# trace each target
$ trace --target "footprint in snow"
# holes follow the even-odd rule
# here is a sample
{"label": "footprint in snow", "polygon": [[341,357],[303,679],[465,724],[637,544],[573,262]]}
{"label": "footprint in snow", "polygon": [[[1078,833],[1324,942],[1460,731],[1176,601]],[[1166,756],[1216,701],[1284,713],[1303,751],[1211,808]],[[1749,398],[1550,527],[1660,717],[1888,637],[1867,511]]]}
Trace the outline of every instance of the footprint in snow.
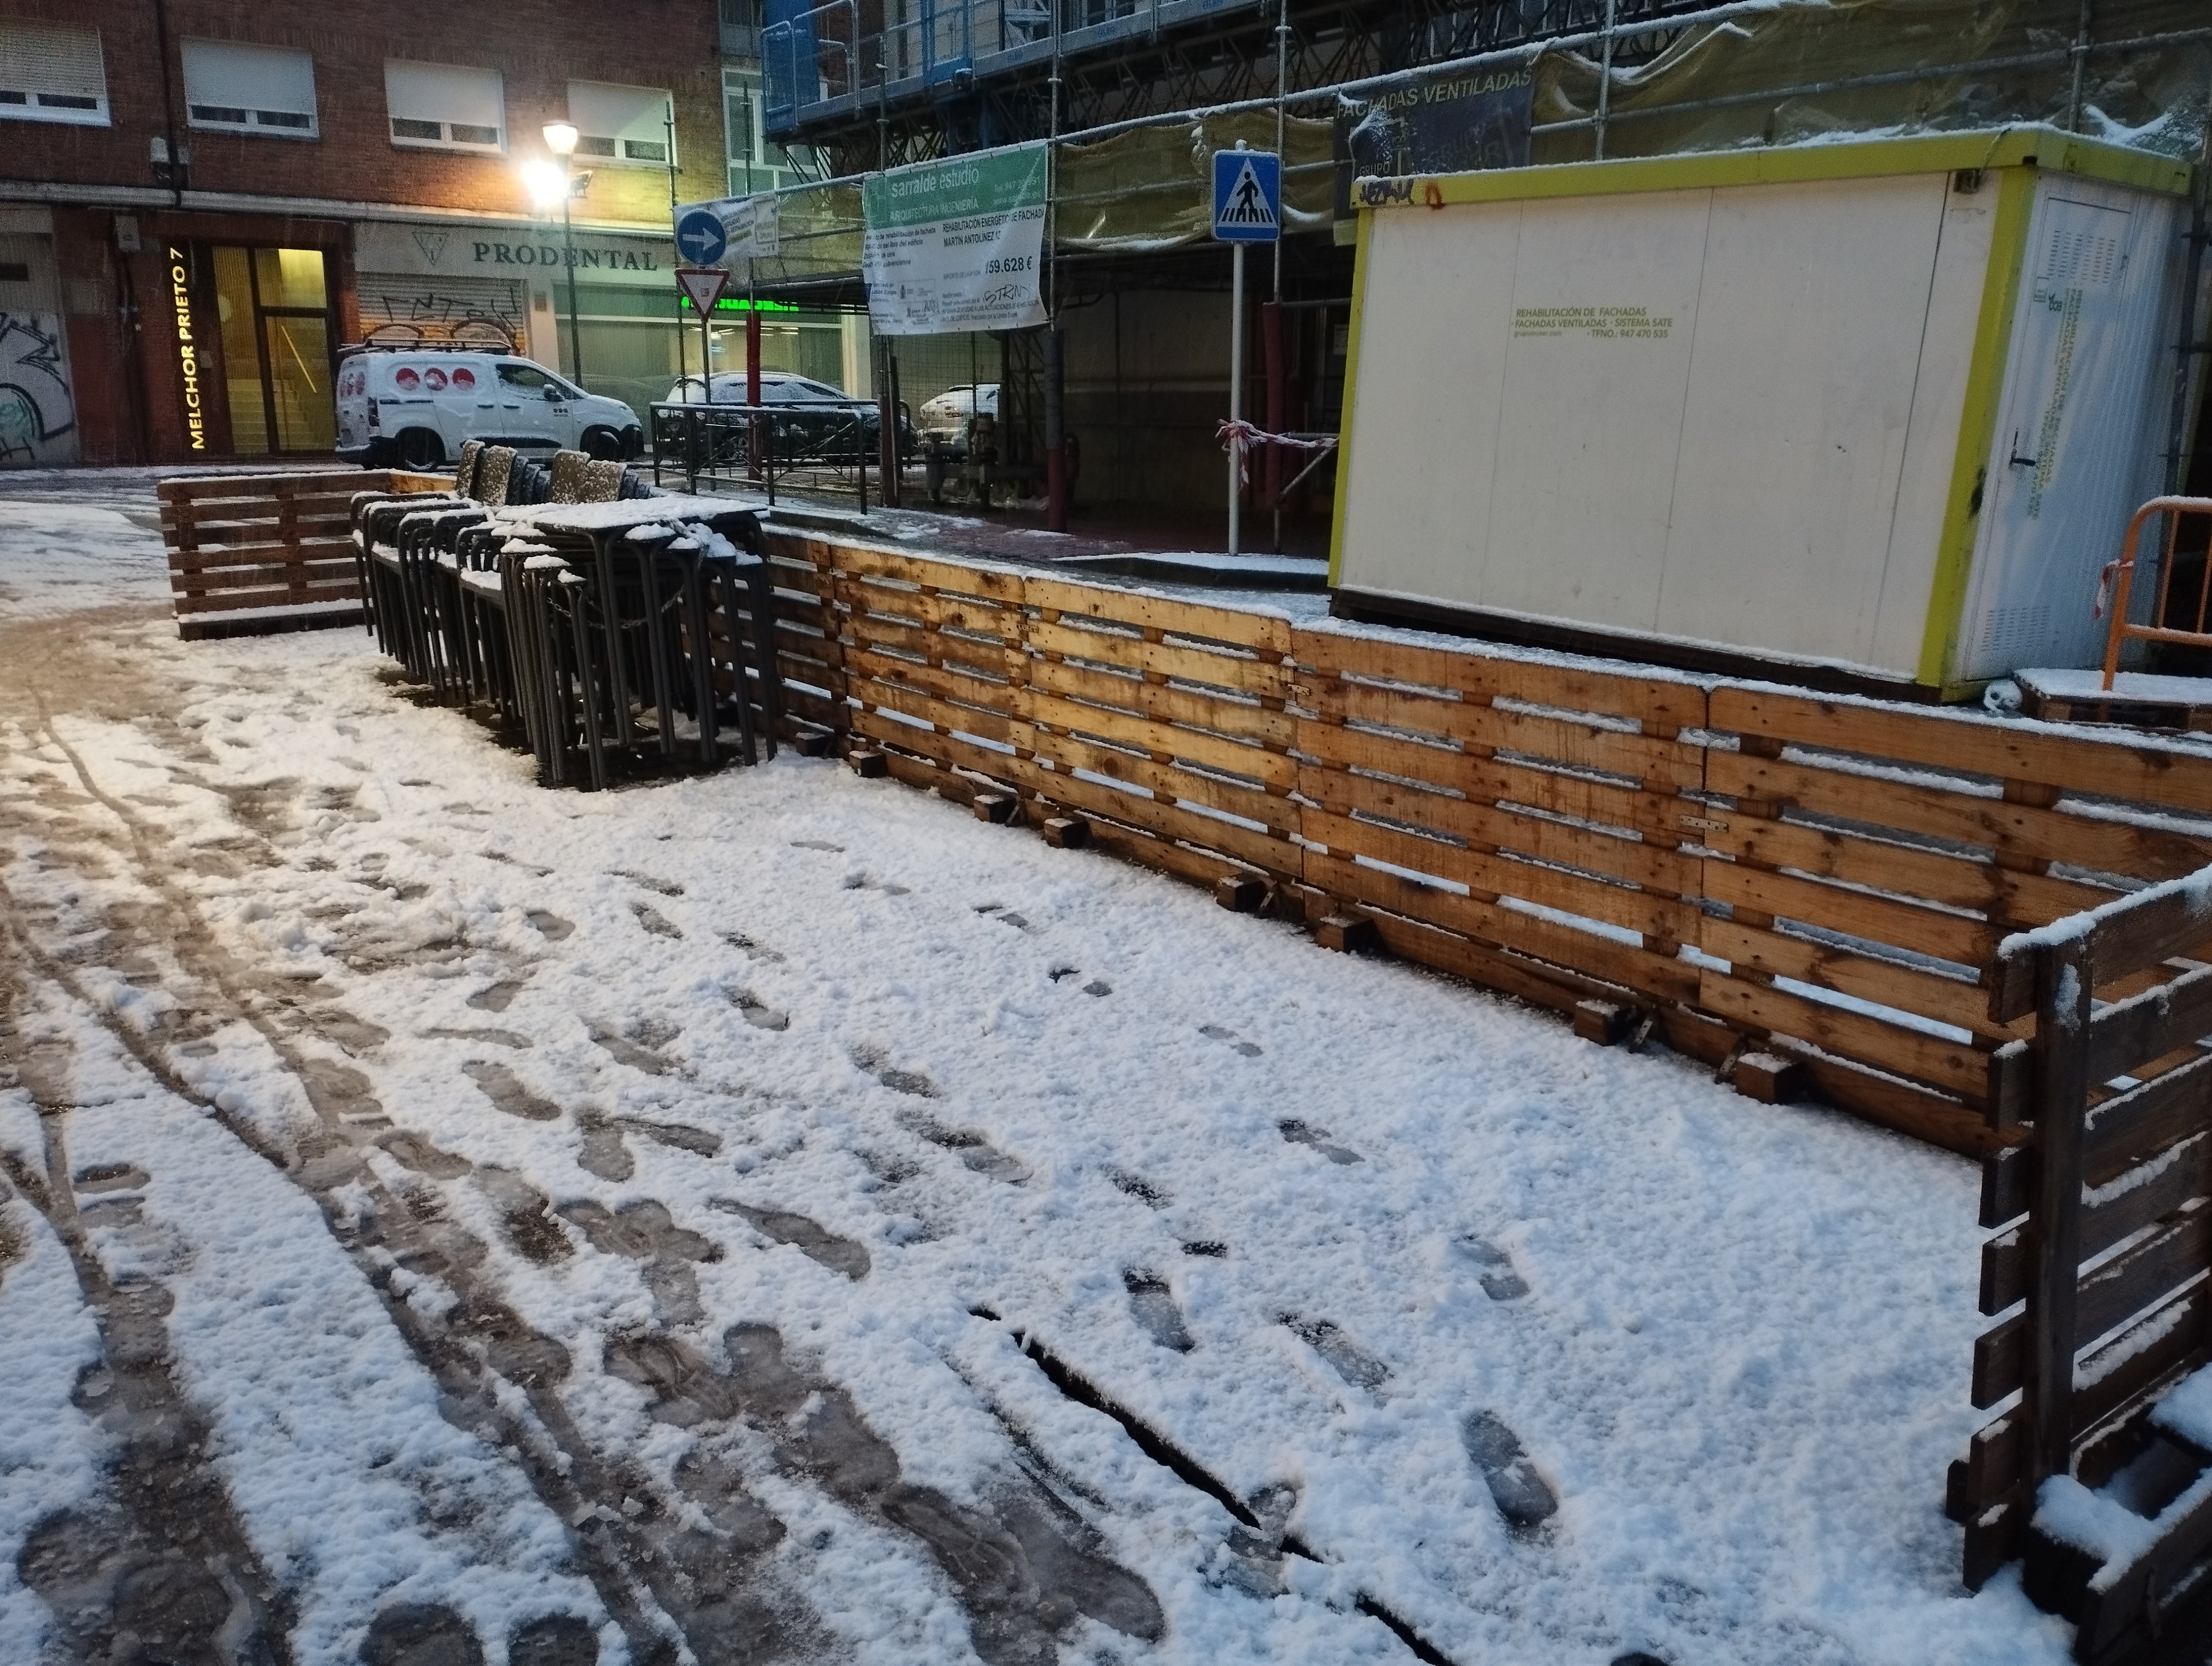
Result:
{"label": "footprint in snow", "polygon": [[596,1630],[586,1620],[570,1614],[542,1616],[518,1625],[509,1635],[507,1658],[510,1666],[597,1666],[600,1657]]}
{"label": "footprint in snow", "polygon": [[846,848],[830,842],[811,839],[797,839],[789,842],[791,847],[842,854]]}
{"label": "footprint in snow", "polygon": [[1030,923],[1023,915],[1007,909],[1004,904],[994,903],[975,906],[974,912],[993,917],[1018,929],[1030,930]]}
{"label": "footprint in snow", "polygon": [[479,1027],[460,1028],[441,1026],[430,1028],[420,1032],[424,1038],[458,1040],[470,1042],[480,1042],[518,1050],[527,1050],[535,1047],[532,1038],[517,1031],[496,1027]]}
{"label": "footprint in snow", "polygon": [[521,980],[501,980],[469,996],[465,1004],[472,1009],[496,1012],[505,1012],[525,985]]}
{"label": "footprint in snow", "polygon": [[719,1155],[723,1141],[718,1134],[682,1124],[662,1122],[628,1117],[620,1119],[621,1126],[641,1134],[658,1144],[709,1158]]}
{"label": "footprint in snow", "polygon": [[74,1178],[73,1189],[81,1195],[140,1189],[149,1183],[151,1176],[134,1164],[106,1164],[89,1166],[80,1170]]}
{"label": "footprint in snow", "polygon": [[362,1666],[481,1666],[485,1658],[480,1641],[459,1614],[445,1606],[408,1603],[386,1608],[373,1620],[360,1654]]}
{"label": "footprint in snow", "polygon": [[1391,1374],[1387,1364],[1361,1347],[1332,1320],[1307,1318],[1291,1312],[1279,1315],[1279,1321],[1313,1347],[1347,1384],[1376,1395]]}
{"label": "footprint in snow", "polygon": [[1185,1256],[1212,1259],[1225,1259],[1228,1254],[1226,1244],[1218,1240],[1194,1240],[1184,1242],[1180,1248]]}
{"label": "footprint in snow", "polygon": [[1141,1328],[1146,1331],[1158,1346],[1179,1353],[1191,1353],[1196,1345],[1187,1329],[1182,1312],[1165,1280],[1148,1272],[1132,1270],[1124,1272],[1123,1281],[1130,1298],[1132,1313]]}
{"label": "footprint in snow", "polygon": [[559,1222],[551,1216],[549,1198],[512,1170],[486,1167],[477,1170],[475,1182],[501,1212],[502,1231],[512,1246],[526,1259],[538,1265],[550,1265],[572,1255],[574,1247]]}
{"label": "footprint in snow", "polygon": [[786,958],[781,952],[763,945],[751,937],[738,932],[726,931],[720,933],[721,939],[726,944],[744,952],[752,958],[774,964],[781,964]]}
{"label": "footprint in snow", "polygon": [[583,1136],[577,1160],[579,1166],[599,1178],[617,1183],[629,1180],[635,1170],[635,1159],[623,1141],[620,1129],[597,1112],[580,1112],[577,1120]]}
{"label": "footprint in snow", "polygon": [[392,1133],[381,1136],[376,1143],[404,1167],[427,1177],[440,1180],[453,1179],[470,1172],[472,1165],[467,1158],[444,1151],[416,1134]]}
{"label": "footprint in snow", "polygon": [[719,1261],[722,1250],[701,1234],[677,1226],[664,1204],[646,1199],[611,1213],[597,1202],[585,1201],[561,1206],[560,1215],[583,1231],[595,1250],[645,1262],[640,1274],[666,1322],[676,1325],[695,1324],[705,1317],[696,1276],[689,1262]]}
{"label": "footprint in snow", "polygon": [[1116,1189],[1156,1209],[1164,1208],[1171,1200],[1167,1193],[1153,1183],[1134,1174],[1115,1168],[1109,1168],[1105,1170],[1108,1179]]}
{"label": "footprint in snow", "polygon": [[941,1148],[955,1152],[971,1171],[1012,1184],[1022,1184],[1029,1178],[1030,1170],[1018,1160],[991,1146],[979,1132],[949,1128],[924,1117],[912,1116],[902,1119],[916,1134]]}
{"label": "footprint in snow", "polygon": [[873,1048],[855,1049],[850,1055],[855,1067],[894,1091],[921,1097],[938,1097],[940,1090],[925,1073],[891,1067],[880,1052]]}
{"label": "footprint in snow", "polygon": [[586,1030],[591,1039],[617,1061],[653,1075],[666,1075],[675,1067],[673,1062],[653,1049],[653,1043],[640,1044],[645,1026],[634,1026],[630,1035],[625,1035],[600,1022],[586,1020]]}
{"label": "footprint in snow", "polygon": [[1517,1535],[1532,1534],[1557,1511],[1557,1497],[1529,1461],[1516,1434],[1493,1413],[1485,1410],[1470,1414],[1462,1423],[1462,1439],[1468,1454],[1484,1477],[1500,1514]]}
{"label": "footprint in snow", "polygon": [[1257,1043],[1237,1038],[1236,1032],[1221,1026],[1209,1024],[1200,1027],[1199,1033],[1210,1039],[1234,1043],[1236,1051],[1242,1055],[1249,1057],[1260,1056],[1264,1049]]}
{"label": "footprint in snow", "polygon": [[908,888],[895,883],[878,880],[863,872],[848,874],[841,883],[844,890],[874,890],[889,896],[900,897],[910,894]]}
{"label": "footprint in snow", "polygon": [[1457,1240],[1458,1246],[1480,1269],[1478,1275],[1486,1295],[1494,1301],[1509,1301],[1528,1295],[1529,1288],[1507,1253],[1478,1236],[1467,1233]]}
{"label": "footprint in snow", "polygon": [[641,901],[631,904],[631,910],[643,929],[649,933],[680,940],[684,935],[682,930],[650,905]]}
{"label": "footprint in snow", "polygon": [[628,869],[608,870],[611,876],[623,878],[665,897],[679,897],[685,894],[684,888],[679,884]]}
{"label": "footprint in snow", "polygon": [[461,1067],[499,1111],[526,1120],[546,1122],[557,1120],[562,1114],[558,1105],[530,1091],[507,1066],[494,1061],[470,1061]]}
{"label": "footprint in snow", "polygon": [[762,1234],[776,1243],[793,1246],[818,1263],[855,1282],[866,1278],[872,1267],[869,1253],[864,1245],[830,1231],[809,1218],[795,1213],[757,1207],[731,1200],[713,1200],[709,1207],[740,1216]]}
{"label": "footprint in snow", "polygon": [[1285,1142],[1310,1146],[1335,1164],[1346,1165],[1361,1163],[1364,1159],[1358,1153],[1330,1141],[1327,1129],[1316,1128],[1298,1119],[1286,1119],[1279,1122],[1279,1130]]}
{"label": "footprint in snow", "polygon": [[526,911],[530,923],[550,941],[560,941],[572,934],[575,928],[573,922],[547,910],[535,909]]}
{"label": "footprint in snow", "polygon": [[769,1006],[759,1000],[750,990],[740,989],[732,994],[730,998],[752,1027],[772,1031],[787,1031],[790,1020],[787,1014]]}

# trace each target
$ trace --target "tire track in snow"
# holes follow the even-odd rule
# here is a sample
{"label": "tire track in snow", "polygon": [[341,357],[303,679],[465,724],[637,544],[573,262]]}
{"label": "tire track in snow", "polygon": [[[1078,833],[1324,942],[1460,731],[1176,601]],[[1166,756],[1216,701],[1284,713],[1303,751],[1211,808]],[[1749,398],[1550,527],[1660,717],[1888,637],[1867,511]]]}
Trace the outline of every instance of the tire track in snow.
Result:
{"label": "tire track in snow", "polygon": [[[211,1445],[208,1423],[177,1383],[165,1321],[173,1298],[158,1281],[114,1279],[91,1245],[75,1199],[81,1181],[144,1180],[143,1174],[72,1177],[64,1123],[71,1106],[63,1085],[67,1061],[27,1043],[21,1018],[22,991],[0,988],[0,1058],[35,1103],[45,1146],[43,1177],[0,1152],[13,1188],[41,1213],[66,1251],[84,1300],[98,1316],[101,1357],[80,1379],[72,1399],[115,1447],[100,1494],[47,1516],[33,1529],[17,1558],[17,1576],[49,1606],[61,1639],[84,1659],[146,1657],[188,1662],[250,1659],[290,1666],[293,1608],[251,1547],[228,1491],[204,1456]],[[97,1207],[127,1213],[125,1200],[110,1200]]]}
{"label": "tire track in snow", "polygon": [[[169,1091],[195,1105],[314,1199],[332,1236],[374,1289],[404,1344],[476,1426],[495,1432],[491,1444],[511,1455],[541,1500],[568,1527],[579,1564],[626,1635],[635,1662],[672,1661],[679,1646],[702,1662],[775,1659],[788,1644],[818,1640],[819,1625],[793,1593],[782,1593],[775,1627],[748,1626],[769,1647],[732,1654],[728,1614],[721,1601],[702,1602],[698,1573],[671,1566],[625,1505],[660,1493],[643,1468],[595,1451],[574,1425],[556,1392],[572,1365],[564,1347],[534,1332],[472,1272],[485,1248],[445,1220],[432,1231],[384,1187],[366,1159],[376,1134],[349,1124],[347,1097],[330,1092],[329,1066],[302,1055],[261,1005],[241,992],[249,981],[199,918],[153,835],[131,808],[100,787],[80,754],[61,737],[43,694],[37,696],[42,737],[65,757],[83,790],[116,818],[130,840],[137,876],[154,892],[167,929],[147,932],[143,916],[132,924],[146,956],[166,945],[199,988],[200,1002],[248,1025],[301,1088],[320,1127],[289,1152],[192,1086],[155,1047],[89,997],[70,969],[15,930],[25,962],[70,997]],[[425,1279],[441,1284],[458,1299],[442,1317],[431,1317],[406,1298]],[[522,1390],[528,1421],[508,1410],[500,1383]],[[349,1189],[368,1201],[361,1209],[337,1195]],[[696,1636],[684,1620],[702,1608]],[[17,899],[0,886],[15,913]]]}

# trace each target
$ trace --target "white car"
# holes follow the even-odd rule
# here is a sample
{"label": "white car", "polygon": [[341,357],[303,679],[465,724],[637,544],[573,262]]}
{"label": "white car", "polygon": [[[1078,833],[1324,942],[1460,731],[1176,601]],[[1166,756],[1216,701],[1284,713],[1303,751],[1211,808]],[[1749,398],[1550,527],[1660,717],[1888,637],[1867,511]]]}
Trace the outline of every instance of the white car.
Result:
{"label": "white car", "polygon": [[463,442],[473,439],[524,450],[579,449],[604,460],[638,457],[644,441],[637,415],[623,402],[584,392],[544,367],[512,355],[481,351],[368,348],[343,357],[337,380],[337,454],[348,462],[433,470],[457,458]]}
{"label": "white car", "polygon": [[970,423],[976,415],[989,416],[995,421],[999,414],[1000,384],[966,385],[948,389],[922,404],[918,430],[923,440],[934,438],[951,454],[964,456],[968,449]]}

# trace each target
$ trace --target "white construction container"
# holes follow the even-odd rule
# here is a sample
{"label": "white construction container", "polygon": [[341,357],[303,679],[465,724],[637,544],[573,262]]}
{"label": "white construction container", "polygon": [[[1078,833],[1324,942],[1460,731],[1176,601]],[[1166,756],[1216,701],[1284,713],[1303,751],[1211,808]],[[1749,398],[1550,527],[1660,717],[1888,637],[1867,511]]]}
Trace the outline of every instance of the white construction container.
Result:
{"label": "white construction container", "polygon": [[1360,182],[1359,244],[1332,570],[1341,613],[1461,623],[1480,632],[1717,667],[1749,664],[1960,695],[2020,666],[2088,666],[2102,655],[2096,591],[2134,506],[2160,486],[2185,259],[2186,163],[2038,127],[1990,132]]}

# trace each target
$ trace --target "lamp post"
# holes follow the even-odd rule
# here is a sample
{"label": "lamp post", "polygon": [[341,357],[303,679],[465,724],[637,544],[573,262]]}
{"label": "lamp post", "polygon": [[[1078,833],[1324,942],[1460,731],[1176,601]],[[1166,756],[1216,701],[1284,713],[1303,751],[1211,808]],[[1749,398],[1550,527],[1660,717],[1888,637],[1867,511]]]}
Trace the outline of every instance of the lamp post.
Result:
{"label": "lamp post", "polygon": [[573,157],[580,137],[577,128],[569,123],[556,122],[544,125],[542,136],[549,150],[559,160],[569,332],[569,374],[580,387],[583,381],[580,350],[572,215],[574,191]]}

